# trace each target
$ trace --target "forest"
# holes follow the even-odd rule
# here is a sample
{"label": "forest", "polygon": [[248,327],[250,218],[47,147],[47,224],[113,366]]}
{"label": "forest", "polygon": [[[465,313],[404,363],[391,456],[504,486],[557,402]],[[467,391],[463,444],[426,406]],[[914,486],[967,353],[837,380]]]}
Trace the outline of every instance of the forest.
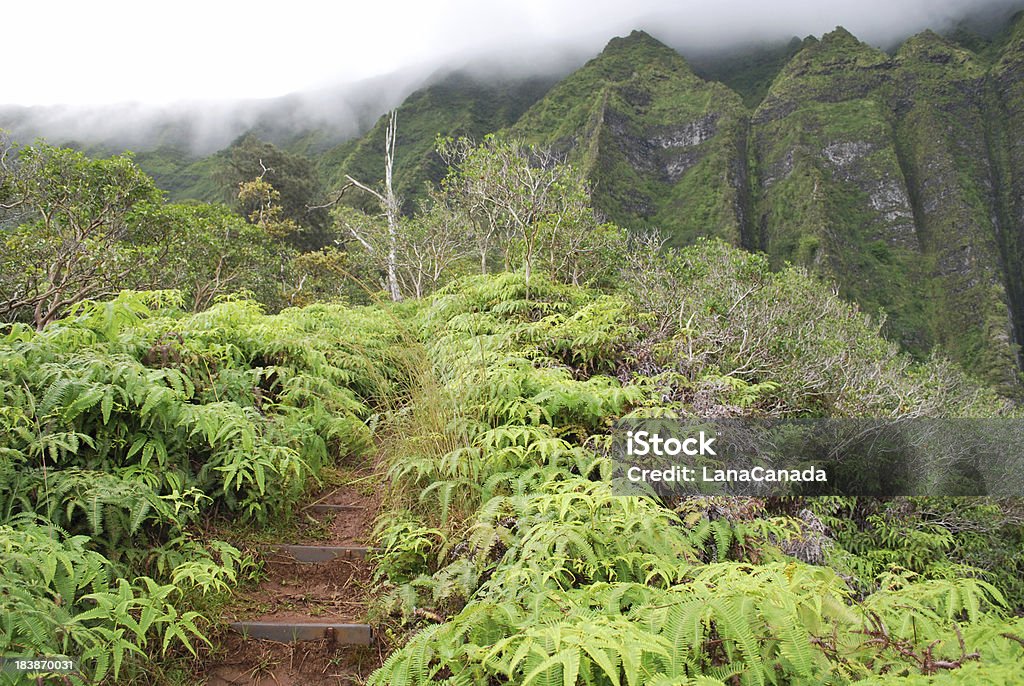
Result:
{"label": "forest", "polygon": [[[603,53],[557,84],[533,80],[490,90],[457,78],[415,93],[360,137],[310,156],[248,133],[209,158],[180,160],[167,150],[134,153],[0,138],[0,684],[250,684],[721,686],[1016,684],[1024,661],[1024,496],[1005,497],[1024,475],[1010,463],[998,497],[951,480],[958,495],[808,494],[786,484],[769,494],[623,492],[615,486],[615,445],[624,422],[982,422],[1013,442],[1021,425],[1019,197],[1024,16],[991,41],[924,32],[886,55],[843,31],[795,42],[752,67],[698,77],[681,57],[643,32],[612,40]],[[336,584],[321,565],[285,585],[270,546],[331,538],[309,509],[338,491],[370,507],[356,538],[367,554]],[[372,646],[271,647],[231,631],[236,621],[270,616],[268,588],[294,613],[356,621],[372,629]],[[74,657],[74,674],[34,674],[9,669],[10,657]],[[897,481],[897,465],[852,466],[853,480]],[[332,607],[310,589],[332,583]],[[317,650],[317,670],[302,671]]]}

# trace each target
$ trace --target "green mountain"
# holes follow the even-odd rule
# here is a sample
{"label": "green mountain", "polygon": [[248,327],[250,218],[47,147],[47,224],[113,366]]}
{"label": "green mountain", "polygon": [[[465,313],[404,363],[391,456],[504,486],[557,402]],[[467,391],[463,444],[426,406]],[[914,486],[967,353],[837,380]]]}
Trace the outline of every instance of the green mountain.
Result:
{"label": "green mountain", "polygon": [[207,202],[219,202],[224,200],[224,189],[216,182],[219,155],[195,156],[178,147],[163,146],[155,149],[142,151],[135,154],[136,161],[141,168],[154,179],[158,187],[167,191],[169,200],[176,201],[197,200]]}
{"label": "green mountain", "polygon": [[846,31],[839,30],[802,49],[782,72],[752,116],[752,162],[755,167],[754,201],[759,245],[779,265],[788,261],[811,267],[835,279],[842,293],[868,309],[888,312],[890,335],[921,354],[937,343],[979,376],[1012,384],[1015,367],[1010,292],[1015,290],[1006,255],[1011,227],[1000,222],[995,163],[991,154],[993,119],[1002,119],[990,104],[988,65],[971,53],[929,31],[909,39],[893,57],[862,44]]}
{"label": "green mountain", "polygon": [[806,265],[835,279],[846,294],[871,310],[882,308],[894,315],[890,331],[908,347],[924,349],[929,341],[923,338],[923,313],[905,311],[903,300],[920,307],[927,299],[920,289],[921,253],[915,228],[913,208],[901,169],[887,107],[875,92],[886,80],[891,58],[861,43],[844,30],[838,30],[818,40],[809,40],[778,76],[761,104],[752,113],[751,136],[755,245],[769,254],[777,267],[787,262]]}
{"label": "green mountain", "polygon": [[[405,199],[406,208],[413,209],[416,200],[422,197],[424,184],[429,181],[438,182],[447,171],[443,162],[435,153],[436,136],[465,136],[478,140],[487,134],[507,127],[514,122],[552,86],[553,78],[540,77],[492,82],[462,72],[457,72],[411,94],[397,110],[397,135],[394,178],[396,192]],[[346,174],[370,184],[383,177],[383,156],[387,118],[386,114],[364,135],[331,148],[317,158],[317,163],[327,187],[337,187],[344,184]]]}
{"label": "green mountain", "polygon": [[[564,78],[490,78],[456,71],[413,93],[399,106],[395,180],[407,210],[413,210],[426,182],[440,180],[446,169],[433,150],[437,135],[481,137],[498,130],[557,151],[586,170],[599,214],[627,228],[660,227],[676,246],[710,235],[768,255],[773,266],[796,263],[831,279],[839,292],[872,313],[885,313],[888,336],[921,357],[940,347],[978,376],[1008,387],[1018,385],[1019,343],[1024,342],[1024,12],[983,35],[964,23],[945,37],[926,30],[889,53],[869,46],[841,28],[824,36],[694,58],[695,67],[674,50],[642,31],[611,40],[601,53]],[[312,128],[274,141],[289,153],[309,157],[325,195],[342,185],[347,174],[371,184],[383,177],[384,117],[359,136],[344,141]],[[231,150],[200,158],[167,145],[139,153],[138,161],[175,200],[224,198],[215,173]],[[353,192],[349,202],[366,202]]]}
{"label": "green mountain", "polygon": [[686,244],[701,236],[717,236],[737,244],[745,244],[744,228],[747,222],[746,111],[740,97],[726,86],[699,78],[680,55],[643,32],[633,32],[629,37],[613,39],[599,56],[563,80],[521,117],[511,129],[512,135],[561,151],[586,170],[592,180],[594,206],[611,220],[626,226],[659,226],[670,229],[674,244]]}
{"label": "green mountain", "polygon": [[[742,96],[723,84],[702,80],[677,53],[641,31],[611,41],[601,54],[555,86],[511,127],[512,134],[562,151],[585,168],[593,184],[595,205],[612,220],[629,227],[653,225],[668,231],[674,244],[686,244],[701,236],[716,236],[767,253],[776,266],[795,262],[834,280],[841,294],[886,317],[888,334],[921,356],[938,345],[975,374],[1006,386],[1015,384],[1024,295],[1021,190],[1024,165],[1021,34],[1024,19],[1018,18],[1015,31],[991,59],[929,31],[908,39],[893,55],[864,44],[844,29],[787,46],[794,51],[762,97],[749,88]],[[744,84],[757,72],[742,64],[723,73]]]}
{"label": "green mountain", "polygon": [[630,227],[653,225],[669,231],[673,243],[686,244],[701,236],[715,236],[768,253],[774,264],[799,263],[834,280],[840,292],[872,312],[886,312],[889,335],[920,355],[938,345],[980,376],[1012,385],[1017,367],[1014,340],[1020,340],[1021,260],[1020,158],[1020,19],[1014,39],[1004,41],[996,63],[930,31],[907,40],[893,56],[863,43],[843,29],[784,47],[790,55],[763,94],[748,86],[775,68],[769,53],[760,72],[744,61],[720,62],[719,74],[747,87],[742,96],[723,84],[698,78],[680,55],[641,31],[612,41],[600,55],[556,85],[511,127],[512,134],[562,151],[585,168],[593,184],[595,205],[612,220]]}

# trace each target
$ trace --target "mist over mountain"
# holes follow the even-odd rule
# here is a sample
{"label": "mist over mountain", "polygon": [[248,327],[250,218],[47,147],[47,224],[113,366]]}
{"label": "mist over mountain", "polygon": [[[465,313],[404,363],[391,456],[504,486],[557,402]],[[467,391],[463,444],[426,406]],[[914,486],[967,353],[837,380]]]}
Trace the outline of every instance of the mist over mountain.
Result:
{"label": "mist over mountain", "polygon": [[118,103],[103,105],[52,105],[36,106],[0,105],[0,128],[7,129],[16,140],[27,141],[41,137],[55,143],[69,143],[108,150],[148,151],[163,147],[179,149],[191,155],[206,155],[225,147],[243,133],[252,131],[269,141],[286,145],[306,132],[317,131],[326,145],[349,139],[363,132],[385,111],[399,104],[406,95],[429,78],[431,74],[420,67],[354,83],[260,100],[177,102],[168,104]]}
{"label": "mist over mountain", "polygon": [[[429,181],[438,182],[447,168],[433,151],[436,135],[481,137],[499,131],[553,149],[584,170],[593,189],[594,207],[607,219],[629,229],[658,227],[676,247],[710,236],[766,254],[774,266],[796,263],[828,279],[843,296],[886,320],[886,334],[922,358],[938,347],[983,379],[1015,385],[1024,328],[1024,13],[1008,16],[1005,3],[974,3],[979,12],[954,13],[956,3],[934,4],[935,26],[895,42],[878,26],[871,43],[846,28],[803,38],[776,31],[772,21],[758,38],[744,33],[730,48],[700,40],[681,50],[675,44],[695,29],[664,21],[657,32],[636,31],[608,41],[599,53],[580,57],[578,41],[534,55],[535,61],[496,58],[500,45],[485,59],[455,58],[348,85],[268,100],[202,105],[0,108],[0,125],[24,141],[39,136],[105,153],[134,148],[138,162],[174,200],[224,200],[231,192],[216,174],[244,133],[308,160],[325,197],[342,184],[347,173],[374,184],[381,176],[386,110],[398,107],[395,185],[411,210]],[[897,30],[921,23],[911,6]]]}
{"label": "mist over mountain", "polygon": [[[5,104],[0,95],[0,127],[24,142],[40,136],[55,143],[72,143],[96,149],[146,151],[168,146],[191,155],[205,155],[224,147],[245,132],[254,131],[267,140],[287,145],[313,131],[323,148],[366,132],[378,117],[414,92],[456,74],[470,75],[482,82],[514,82],[522,79],[562,77],[579,67],[600,50],[609,37],[643,29],[690,60],[700,76],[736,87],[729,77],[751,78],[742,62],[759,64],[762,92],[794,36],[821,35],[840,22],[868,44],[891,50],[912,34],[926,28],[942,32],[958,29],[987,37],[997,32],[1012,9],[1024,7],[1020,0],[942,0],[935,2],[892,3],[873,0],[852,8],[826,3],[811,10],[804,3],[787,0],[767,5],[742,1],[680,7],[657,0],[641,0],[628,6],[604,2],[582,8],[571,2],[547,8],[541,16],[526,8],[453,6],[445,9],[432,28],[428,49],[406,66],[370,78],[346,79],[343,62],[332,68],[330,60],[304,65],[303,71],[337,74],[320,79],[322,86],[271,98],[180,99],[159,104],[127,98],[123,101],[89,105],[53,104],[32,106]],[[222,70],[222,55],[212,55],[196,68],[214,75]],[[74,61],[88,62],[89,54],[79,54]],[[275,53],[273,62],[286,61],[288,57]],[[59,90],[47,100],[60,102]],[[103,69],[90,77],[104,80]],[[359,63],[374,61],[369,53]],[[145,60],[162,59],[150,53]]]}

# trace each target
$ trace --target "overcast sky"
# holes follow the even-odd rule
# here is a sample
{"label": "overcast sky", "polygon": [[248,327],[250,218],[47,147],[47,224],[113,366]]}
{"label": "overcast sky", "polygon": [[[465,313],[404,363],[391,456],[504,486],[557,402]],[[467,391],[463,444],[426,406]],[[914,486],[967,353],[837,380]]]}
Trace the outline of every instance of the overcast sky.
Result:
{"label": "overcast sky", "polygon": [[957,17],[1024,4],[1021,0],[523,0],[486,2],[482,0],[362,0],[342,3],[328,0],[181,0],[161,6],[146,0],[14,0],[0,8],[3,77],[0,83],[0,102],[11,104],[93,104],[126,101],[161,103],[180,100],[267,97],[354,80],[409,67],[434,66],[487,55],[523,66],[594,55],[610,37],[641,27],[685,52],[733,42],[821,34],[841,24],[869,43],[882,45],[926,27],[941,28]]}

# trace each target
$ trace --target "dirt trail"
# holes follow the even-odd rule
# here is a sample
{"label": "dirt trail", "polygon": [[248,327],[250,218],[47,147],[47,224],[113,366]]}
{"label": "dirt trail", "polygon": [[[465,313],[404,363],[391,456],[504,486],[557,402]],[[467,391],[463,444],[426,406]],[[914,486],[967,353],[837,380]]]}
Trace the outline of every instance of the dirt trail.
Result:
{"label": "dirt trail", "polygon": [[[358,558],[338,558],[324,563],[300,564],[285,553],[272,553],[265,556],[266,577],[255,589],[242,593],[238,601],[222,618],[225,623],[237,621],[329,621],[341,623],[362,623],[366,621],[366,610],[372,569],[368,561]],[[384,660],[379,647],[335,646],[324,640],[288,644],[242,637],[232,631],[224,634],[214,662],[205,671],[206,683],[212,686],[313,686],[361,683]],[[371,470],[349,473],[347,483],[327,489],[296,512],[299,533],[295,538],[281,543],[326,546],[370,546],[371,528],[380,506],[379,476]],[[346,505],[352,509],[322,513],[312,506],[317,504]]]}

